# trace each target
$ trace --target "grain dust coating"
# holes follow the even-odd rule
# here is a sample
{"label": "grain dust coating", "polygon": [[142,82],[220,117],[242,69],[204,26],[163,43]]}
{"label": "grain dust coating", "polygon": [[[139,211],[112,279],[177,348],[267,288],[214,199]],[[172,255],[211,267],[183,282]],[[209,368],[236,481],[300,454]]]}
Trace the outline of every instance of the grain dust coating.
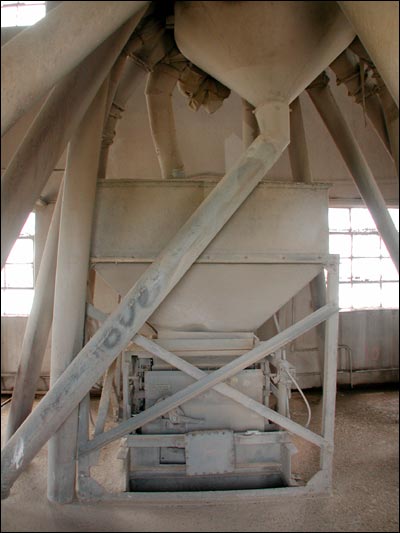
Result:
{"label": "grain dust coating", "polygon": [[[285,498],[266,503],[223,504],[203,506],[140,506],[129,504],[71,505],[63,506],[49,503],[46,498],[46,482],[47,456],[45,447],[22,476],[17,480],[8,499],[2,502],[2,532],[43,531],[87,532],[96,531],[288,531],[398,531],[399,432],[398,427],[399,413],[398,390],[382,389],[338,391],[336,420],[333,493],[331,497],[315,498]],[[299,476],[306,477],[313,472],[301,470],[302,457],[312,464],[314,448],[303,445],[298,439],[299,454],[295,457],[293,469]],[[103,469],[101,482],[111,489],[113,484],[113,473],[116,465],[114,444],[102,451],[109,464],[108,471]],[[306,418],[306,410],[300,397],[294,393],[292,412],[294,419],[300,422]],[[307,392],[316,419],[321,406],[319,392]],[[2,409],[2,427],[5,425],[9,404]]]}

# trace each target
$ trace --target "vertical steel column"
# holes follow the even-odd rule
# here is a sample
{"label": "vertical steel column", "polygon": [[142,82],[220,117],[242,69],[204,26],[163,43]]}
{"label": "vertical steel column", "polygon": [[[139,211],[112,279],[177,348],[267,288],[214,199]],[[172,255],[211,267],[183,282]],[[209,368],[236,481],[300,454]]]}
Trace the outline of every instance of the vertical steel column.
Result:
{"label": "vertical steel column", "polygon": [[[54,318],[52,332],[51,371],[51,388],[83,346],[86,295],[93,213],[96,190],[96,182],[102,130],[104,122],[108,83],[106,79],[87,112],[70,143],[67,158],[64,191],[61,216],[54,305]],[[48,499],[64,504],[73,500],[75,488],[75,466],[78,410],[75,410],[59,429],[49,443]]]}
{"label": "vertical steel column", "polygon": [[332,137],[344,160],[370,213],[397,269],[399,272],[399,235],[389,214],[383,196],[365,159],[328,86],[329,79],[324,72],[306,89]]}
{"label": "vertical steel column", "polygon": [[11,437],[31,412],[50,330],[53,317],[53,309],[58,245],[61,207],[63,188],[62,182],[60,188],[49,229],[35,286],[35,291],[32,308],[26,326],[14,388],[6,430],[6,442]]}
{"label": "vertical steel column", "polygon": [[[329,488],[332,484],[333,453],[334,443],[335,407],[336,397],[337,363],[338,339],[338,331],[339,313],[337,312],[325,321],[325,354],[323,386],[322,425],[322,436],[327,440],[329,444],[324,444],[321,448],[320,466],[323,478]],[[338,307],[339,267],[338,258],[329,264],[327,269],[328,273],[327,288],[327,303]]]}
{"label": "vertical steel column", "polygon": [[301,108],[300,100],[298,96],[290,105],[290,118],[291,140],[288,148],[293,180],[297,182],[312,183],[312,175],[309,161],[306,138],[305,133]]}
{"label": "vertical steel column", "polygon": [[[310,289],[313,309],[316,310],[326,305],[326,289],[324,269],[322,269],[320,273],[310,282]],[[319,362],[321,378],[321,384],[323,379],[324,369],[324,357],[325,335],[325,323],[321,323],[316,327]]]}

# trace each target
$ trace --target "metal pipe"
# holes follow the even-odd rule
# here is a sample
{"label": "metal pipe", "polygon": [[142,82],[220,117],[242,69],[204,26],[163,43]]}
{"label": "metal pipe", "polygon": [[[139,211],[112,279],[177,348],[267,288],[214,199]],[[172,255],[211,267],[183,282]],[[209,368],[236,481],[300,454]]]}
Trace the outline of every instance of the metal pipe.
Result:
{"label": "metal pipe", "polygon": [[[61,210],[60,229],[54,300],[54,316],[52,329],[50,387],[53,387],[57,380],[82,348],[84,340],[84,328],[86,304],[86,296],[92,227],[92,222],[96,192],[96,186],[102,127],[104,123],[108,86],[108,78],[103,84],[70,142],[67,157],[63,198]],[[60,503],[67,503],[73,500],[75,493],[75,466],[78,413],[78,409],[75,409],[50,440],[48,451],[48,499]]]}
{"label": "metal pipe", "polygon": [[347,352],[348,358],[349,369],[350,381],[350,387],[353,388],[353,367],[352,350],[348,345],[344,344],[339,344],[338,347],[339,350],[343,349]]}
{"label": "metal pipe", "polygon": [[242,99],[242,140],[244,149],[247,149],[256,138],[259,134],[259,129],[258,125],[257,120],[254,113],[255,109],[253,105],[252,105],[244,99]]}
{"label": "metal pipe", "polygon": [[312,175],[308,155],[307,144],[304,127],[300,101],[298,96],[290,105],[290,119],[291,141],[288,147],[293,180],[297,182],[312,183]]}
{"label": "metal pipe", "polygon": [[399,248],[398,233],[391,218],[382,195],[371,171],[362,153],[360,148],[344,118],[328,86],[329,79],[324,72],[306,89],[342,156],[371,215],[397,269],[399,272]]}
{"label": "metal pipe", "polygon": [[48,13],[46,17],[17,35],[15,38],[2,47],[1,72],[1,105],[2,109],[1,128],[2,136],[26,111],[64,77],[70,73],[79,64],[96,48],[128,19],[133,16],[150,3],[146,1],[127,1],[107,2],[97,1],[81,2],[64,2]]}
{"label": "metal pipe", "polygon": [[63,184],[62,182],[50,225],[36,282],[32,308],[26,325],[14,387],[5,436],[6,443],[32,411],[35,394],[39,379],[53,317],[54,292],[57,260],[57,254]]}
{"label": "metal pipe", "polygon": [[140,77],[144,76],[144,70],[131,60],[127,60],[120,82],[111,103],[109,111],[106,118],[102,141],[100,156],[98,179],[105,179],[108,160],[109,149],[114,140],[115,134],[115,128],[118,120],[120,119],[131,94]]}
{"label": "metal pipe", "polygon": [[[233,376],[261,359],[278,350],[286,344],[330,317],[338,314],[338,306],[328,305],[291,326],[271,339],[262,342],[253,349],[209,374],[205,373],[201,379],[163,400],[158,402],[148,409],[121,423],[116,427],[96,437],[80,450],[82,454],[92,452],[156,419],[173,409],[210,389]],[[317,445],[324,445],[324,438],[303,428],[304,432],[302,436]],[[277,420],[279,414],[272,412],[267,407],[268,411],[268,418]],[[280,424],[292,425],[281,414]],[[249,397],[245,402],[247,407],[249,399]],[[263,408],[262,404],[258,404]]]}
{"label": "metal pipe", "polygon": [[8,442],[2,451],[2,498],[7,497],[11,486],[23,470],[89,391],[91,387],[105,372],[112,362],[149,318],[165,298],[181,279],[195,261],[253,190],[281,155],[289,142],[289,126],[288,107],[278,103],[270,102],[261,109],[259,115],[262,121],[263,111],[270,112],[271,121],[264,117],[265,129],[261,128],[262,134],[249,148],[244,155],[221,180],[157,258],[130,290],[116,309],[76,357],[37,407]]}
{"label": "metal pipe", "polygon": [[360,64],[356,59],[353,53],[347,48],[343,53],[338,56],[330,65],[337,78],[337,85],[344,83],[348,90],[348,94],[353,97],[356,103],[362,105],[365,103],[365,113],[369,121],[388,153],[391,155],[389,140],[382,108],[377,94],[375,94],[378,88],[370,79],[366,79],[364,89],[365,91],[363,100],[362,80],[360,78]]}
{"label": "metal pipe", "polygon": [[56,87],[52,90],[3,175],[1,179],[1,262],[2,268],[21,229],[72,135],[73,132],[81,120],[93,99],[140,19],[139,15],[131,19],[88,57]]}
{"label": "metal pipe", "polygon": [[396,1],[374,2],[368,1],[339,1],[338,3],[377,67],[379,72],[388,88],[398,107],[399,105],[399,3]]}
{"label": "metal pipe", "polygon": [[184,177],[184,167],[177,143],[175,123],[172,102],[172,94],[180,75],[180,70],[163,63],[159,63],[149,75],[146,86],[145,92],[151,132],[163,179]]}
{"label": "metal pipe", "polygon": [[[105,179],[108,160],[109,149],[114,140],[117,120],[121,118],[126,104],[132,93],[134,85],[140,74],[143,74],[143,68],[147,68],[152,69],[153,62],[156,63],[165,55],[165,42],[161,43],[158,42],[164,34],[165,30],[160,21],[148,15],[151,8],[145,10],[144,8],[141,13],[146,20],[134,33],[112,70],[110,78],[109,93],[107,100],[107,109],[103,134],[102,145],[100,155],[98,179]],[[142,56],[139,62],[137,52],[142,51],[144,47],[148,52],[149,57],[144,61]],[[133,58],[135,61],[127,61],[127,57]]]}

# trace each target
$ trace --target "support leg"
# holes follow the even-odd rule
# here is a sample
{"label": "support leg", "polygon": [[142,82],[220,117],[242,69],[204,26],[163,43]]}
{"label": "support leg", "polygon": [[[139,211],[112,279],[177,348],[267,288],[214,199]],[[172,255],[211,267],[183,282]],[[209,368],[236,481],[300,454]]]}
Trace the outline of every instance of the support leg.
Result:
{"label": "support leg", "polygon": [[[326,304],[326,291],[325,276],[323,268],[320,273],[310,282],[310,289],[313,308],[315,310],[320,308]],[[321,385],[323,380],[324,370],[324,362],[325,340],[325,322],[316,327],[317,333],[317,340],[319,360],[320,369],[321,377]]]}
{"label": "support leg", "polygon": [[63,191],[63,183],[61,183],[60,189],[50,225],[36,282],[33,304],[26,326],[16,378],[6,431],[6,442],[12,436],[31,412],[37,387],[53,317],[54,293],[56,272],[61,206]]}
{"label": "support leg", "polygon": [[[321,455],[320,466],[322,471],[323,479],[330,488],[332,485],[333,452],[334,444],[334,434],[336,391],[337,367],[338,335],[338,331],[339,313],[335,313],[326,321],[325,330],[325,358],[323,384],[322,428],[322,434],[328,443],[321,447]],[[338,305],[339,270],[338,261],[328,266],[327,300],[329,304]]]}
{"label": "support leg", "polygon": [[[92,163],[99,160],[102,127],[104,123],[106,101],[108,86],[108,79],[102,86],[70,143],[67,158],[64,191],[61,215],[60,231],[54,304],[54,319],[52,331],[51,372],[51,388],[83,346],[86,295],[93,213],[96,190],[97,165]],[[75,465],[78,411],[75,410],[56,433],[49,443],[48,499],[64,504],[73,500],[75,490]]]}

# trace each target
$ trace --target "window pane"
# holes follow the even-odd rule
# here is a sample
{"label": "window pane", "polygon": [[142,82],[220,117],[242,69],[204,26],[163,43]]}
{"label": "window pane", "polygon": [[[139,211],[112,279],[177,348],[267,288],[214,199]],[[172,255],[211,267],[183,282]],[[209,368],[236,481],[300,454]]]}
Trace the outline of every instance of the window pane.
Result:
{"label": "window pane", "polygon": [[353,256],[358,257],[380,257],[380,237],[377,235],[353,235]]}
{"label": "window pane", "polygon": [[376,226],[367,208],[351,208],[351,227],[353,231],[376,230]]}
{"label": "window pane", "polygon": [[340,281],[350,281],[351,279],[351,260],[349,259],[342,259],[340,260],[339,271],[339,277]]}
{"label": "window pane", "polygon": [[46,13],[45,2],[39,1],[26,1],[22,2],[1,2],[1,27],[18,26],[27,26],[32,25],[45,16]]}
{"label": "window pane", "polygon": [[365,284],[361,283],[353,285],[352,298],[353,296],[353,307],[358,308],[373,308],[380,307],[381,302],[381,298],[380,283],[367,283]]}
{"label": "window pane", "polygon": [[35,235],[35,215],[34,213],[30,213],[21,231],[20,235],[24,235],[31,236]]}
{"label": "window pane", "polygon": [[33,264],[6,264],[5,267],[6,287],[10,287],[13,288],[17,287],[28,288],[33,288]]}
{"label": "window pane", "polygon": [[342,231],[350,229],[350,211],[348,208],[344,209],[338,208],[329,208],[329,227],[330,231]]}
{"label": "window pane", "polygon": [[380,263],[380,259],[353,259],[353,280],[360,281],[380,281],[380,269],[381,265]]}
{"label": "window pane", "polygon": [[14,245],[7,260],[8,263],[24,263],[33,262],[33,243],[32,239],[18,239]]}
{"label": "window pane", "polygon": [[332,254],[339,254],[345,257],[350,257],[351,253],[351,239],[350,235],[329,235],[329,252]]}
{"label": "window pane", "polygon": [[389,213],[390,214],[393,221],[397,230],[399,230],[399,209],[395,208],[390,208],[392,209],[388,209]]}
{"label": "window pane", "polygon": [[352,307],[352,288],[350,284],[339,284],[339,307],[342,309],[348,309]]}
{"label": "window pane", "polygon": [[396,269],[391,259],[382,259],[381,262],[381,267],[382,279],[385,280],[397,280],[398,278],[398,274]]}
{"label": "window pane", "polygon": [[[46,12],[45,5],[29,5],[26,7],[18,7],[18,26],[28,26],[34,24],[45,16]],[[29,4],[29,1],[24,3]]]}
{"label": "window pane", "polygon": [[399,308],[399,283],[383,283],[382,290],[382,306],[388,308]]}
{"label": "window pane", "polygon": [[3,27],[7,27],[16,26],[17,24],[17,12],[15,8],[11,7],[4,7],[3,9],[3,4],[5,4],[8,2],[2,2],[1,5],[2,6],[1,13],[1,26]]}
{"label": "window pane", "polygon": [[1,311],[2,315],[29,315],[32,305],[34,290],[32,289],[8,289],[6,290],[2,290],[1,307]]}

